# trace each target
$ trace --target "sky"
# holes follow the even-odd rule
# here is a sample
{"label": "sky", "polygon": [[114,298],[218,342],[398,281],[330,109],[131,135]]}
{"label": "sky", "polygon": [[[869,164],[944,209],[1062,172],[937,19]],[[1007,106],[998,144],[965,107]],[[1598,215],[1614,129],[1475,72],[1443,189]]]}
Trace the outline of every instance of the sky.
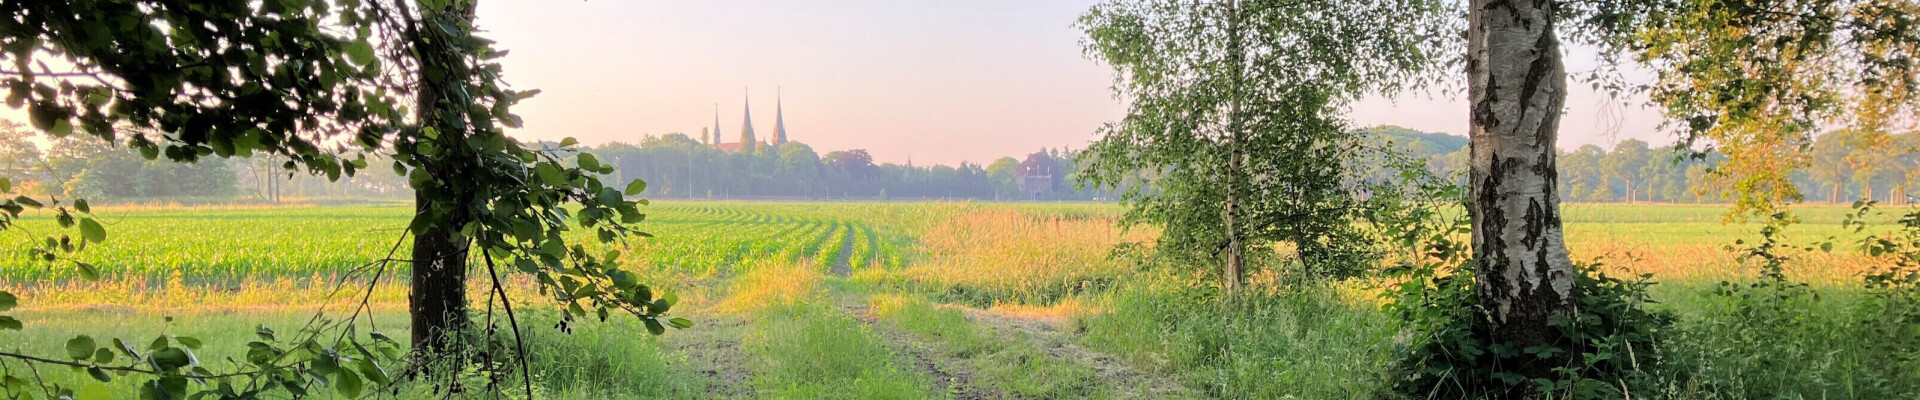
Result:
{"label": "sky", "polygon": [[[636,140],[643,135],[679,132],[695,135],[714,124],[716,109],[724,138],[737,141],[745,106],[752,107],[755,131],[764,140],[773,132],[776,93],[780,94],[789,139],[807,143],[820,152],[865,148],[879,161],[951,164],[961,162],[986,163],[1002,156],[1019,156],[1042,148],[1083,147],[1094,139],[1097,127],[1124,116],[1125,105],[1113,96],[1111,69],[1083,56],[1075,21],[1095,0],[982,0],[962,1],[825,0],[821,1],[493,0],[480,2],[478,23],[511,54],[504,61],[508,81],[520,88],[542,88],[542,95],[515,107],[528,123],[518,136],[541,139],[576,137],[587,143]],[[1560,143],[1566,148],[1637,138],[1658,144],[1673,140],[1656,130],[1661,118],[1651,109],[1628,106],[1575,82],[1571,90]],[[1349,116],[1359,126],[1386,124],[1465,135],[1467,110],[1463,90],[1456,93],[1405,93],[1391,99],[1375,97],[1353,104]],[[1575,49],[1569,60],[1569,71],[1592,69],[1594,55]]]}
{"label": "sky", "polygon": [[[1020,156],[1044,148],[1082,148],[1096,138],[1095,129],[1124,115],[1125,105],[1113,96],[1111,69],[1084,56],[1074,22],[1095,0],[971,0],[967,1],[783,0],[668,1],[664,0],[490,0],[480,2],[478,21],[484,35],[511,52],[503,61],[507,81],[517,89],[542,89],[542,94],[513,108],[527,123],[512,135],[526,139],[576,138],[594,144],[679,132],[695,136],[718,120],[727,141],[737,141],[745,106],[750,106],[759,138],[772,137],[777,96],[782,103],[789,139],[809,144],[822,154],[833,150],[866,149],[880,162],[927,164],[987,163],[1002,156]],[[1644,103],[1643,99],[1611,99],[1573,81],[1559,143],[1563,149],[1591,143],[1608,147],[1617,140],[1637,138],[1657,144],[1671,143],[1671,135],[1656,131],[1661,118],[1652,109],[1620,105]],[[1375,97],[1353,104],[1348,115],[1356,126],[1391,124],[1427,131],[1465,135],[1467,107],[1463,90],[1452,93],[1404,93],[1391,99]],[[1568,70],[1577,74],[1595,65],[1593,52],[1573,48]],[[0,116],[25,120],[22,111],[0,109]]]}

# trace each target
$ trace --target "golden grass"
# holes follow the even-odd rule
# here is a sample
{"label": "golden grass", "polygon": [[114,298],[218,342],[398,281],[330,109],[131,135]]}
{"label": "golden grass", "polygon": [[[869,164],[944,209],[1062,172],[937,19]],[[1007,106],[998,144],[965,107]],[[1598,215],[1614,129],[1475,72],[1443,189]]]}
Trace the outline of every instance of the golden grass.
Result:
{"label": "golden grass", "polygon": [[[1664,246],[1642,241],[1607,240],[1595,242],[1574,241],[1569,245],[1570,251],[1577,262],[1599,258],[1605,263],[1607,272],[1625,274],[1653,274],[1657,280],[1672,282],[1697,282],[1738,281],[1751,279],[1759,275],[1759,264],[1739,262],[1735,253],[1721,246],[1697,245]],[[1858,284],[1862,275],[1877,265],[1874,259],[1862,255],[1836,251],[1832,253],[1788,248],[1780,251],[1789,258],[1784,270],[1790,279],[1813,284],[1848,286]]]}
{"label": "golden grass", "polygon": [[717,311],[734,314],[745,313],[777,307],[802,304],[819,296],[823,292],[820,285],[821,275],[812,265],[779,263],[763,263],[748,269],[747,273],[734,279],[731,292],[724,300],[713,306]]}
{"label": "golden grass", "polygon": [[[315,276],[305,279],[249,280],[233,285],[193,285],[183,283],[178,271],[167,282],[157,284],[138,277],[96,281],[73,280],[61,282],[44,282],[30,285],[18,284],[3,287],[21,298],[20,309],[30,311],[87,310],[117,310],[145,312],[240,311],[304,309],[344,309],[359,305],[368,288],[365,282],[344,281],[334,276]],[[368,307],[382,311],[406,310],[408,288],[387,278],[372,287],[372,295],[365,297]]]}
{"label": "golden grass", "polygon": [[998,288],[1014,292],[1035,291],[1082,284],[1090,277],[1114,277],[1124,273],[1129,267],[1107,257],[1116,245],[1124,242],[1150,240],[1154,235],[1142,231],[1125,232],[1106,219],[1067,219],[1005,209],[974,209],[934,225],[920,239],[924,253],[921,262],[899,270],[861,273],[855,280],[893,280],[940,286],[963,286],[979,288]]}

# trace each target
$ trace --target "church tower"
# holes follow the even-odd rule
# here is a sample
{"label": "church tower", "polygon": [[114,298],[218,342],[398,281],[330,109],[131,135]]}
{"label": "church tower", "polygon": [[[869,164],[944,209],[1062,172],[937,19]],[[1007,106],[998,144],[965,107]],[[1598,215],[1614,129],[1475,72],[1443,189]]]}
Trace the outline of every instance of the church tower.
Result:
{"label": "church tower", "polygon": [[755,133],[751,122],[750,99],[750,94],[748,94],[743,109],[743,125],[740,136],[741,137],[739,151],[750,154],[755,152],[756,142]]}
{"label": "church tower", "polygon": [[783,110],[781,94],[777,88],[776,97],[776,130],[774,139],[772,143],[777,146],[784,144],[788,141],[786,132],[784,126]]}
{"label": "church tower", "polygon": [[712,128],[711,137],[713,146],[718,147],[724,142],[721,132],[720,125],[720,120],[718,104],[716,102],[715,107],[715,120]]}

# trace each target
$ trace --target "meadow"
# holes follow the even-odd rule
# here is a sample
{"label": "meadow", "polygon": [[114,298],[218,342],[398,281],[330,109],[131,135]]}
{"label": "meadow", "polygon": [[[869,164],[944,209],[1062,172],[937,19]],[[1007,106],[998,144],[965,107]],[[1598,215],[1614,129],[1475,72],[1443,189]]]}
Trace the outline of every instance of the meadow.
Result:
{"label": "meadow", "polygon": [[[543,398],[1348,398],[1381,396],[1392,381],[1392,357],[1407,345],[1399,321],[1381,309],[1381,281],[1364,279],[1267,290],[1233,302],[1216,301],[1193,272],[1152,266],[1115,249],[1123,243],[1151,243],[1153,228],[1115,226],[1122,209],[1110,204],[655,202],[642,228],[655,236],[615,245],[630,255],[626,268],[683,300],[675,312],[697,322],[694,327],[652,337],[634,321],[576,322],[569,334],[553,329],[554,312],[521,281],[514,288],[525,314],[533,376]],[[307,207],[95,208],[111,230],[109,241],[87,250],[83,257],[101,268],[101,280],[83,280],[72,270],[21,263],[24,234],[0,237],[0,286],[21,296],[22,331],[0,332],[0,351],[56,355],[74,334],[133,338],[160,332],[237,346],[260,325],[291,332],[320,313],[338,316],[366,295],[376,328],[393,337],[406,337],[404,284],[387,274],[367,293],[336,288],[367,283],[369,262],[386,256],[399,242],[411,208],[403,206]],[[1714,206],[1577,204],[1566,207],[1569,245],[1578,260],[1602,259],[1612,273],[1655,273],[1655,300],[1682,317],[1670,351],[1702,373],[1674,379],[1661,398],[1885,398],[1920,385],[1920,372],[1874,362],[1869,331],[1853,320],[1866,257],[1844,245],[1858,238],[1839,226],[1844,207],[1804,207],[1788,236],[1800,244],[1833,238],[1843,245],[1829,252],[1796,251],[1787,274],[1810,285],[1819,300],[1795,300],[1772,318],[1717,293],[1723,284],[1753,281],[1756,267],[1736,262],[1727,244],[1757,235],[1756,225],[1724,222],[1724,208]],[[201,349],[200,362],[212,364],[244,359],[245,347]],[[43,370],[51,379],[84,380],[83,371]],[[52,220],[25,220],[23,232],[51,229]],[[132,380],[118,380],[105,388],[129,394]]]}

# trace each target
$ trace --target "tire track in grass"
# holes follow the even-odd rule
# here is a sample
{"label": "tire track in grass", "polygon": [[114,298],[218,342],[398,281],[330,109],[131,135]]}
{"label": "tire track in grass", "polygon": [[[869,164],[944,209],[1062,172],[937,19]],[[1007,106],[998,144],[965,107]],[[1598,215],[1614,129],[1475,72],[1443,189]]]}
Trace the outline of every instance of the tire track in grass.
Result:
{"label": "tire track in grass", "polygon": [[665,343],[683,355],[690,366],[706,378],[706,392],[716,398],[734,399],[753,398],[754,392],[750,382],[751,373],[747,370],[747,356],[741,349],[741,343],[748,329],[746,321],[738,317],[710,314],[701,316],[705,320],[691,328],[679,330],[665,337]]}
{"label": "tire track in grass", "polygon": [[855,225],[847,224],[845,229],[841,229],[844,233],[843,239],[841,245],[838,249],[838,253],[835,258],[831,272],[832,276],[843,278],[848,277],[851,273],[852,266],[853,248],[855,244]]}
{"label": "tire track in grass", "polygon": [[977,325],[990,329],[997,337],[1021,339],[1040,349],[1053,358],[1090,368],[1096,372],[1096,380],[1108,389],[1112,398],[1147,399],[1180,398],[1200,398],[1172,377],[1150,373],[1132,368],[1118,358],[1080,346],[1073,341],[1069,333],[1059,331],[1056,326],[1060,321],[1045,319],[1016,317],[968,307],[955,305],[950,307],[959,309],[968,319]]}
{"label": "tire track in grass", "polygon": [[996,399],[1004,397],[994,388],[980,386],[975,378],[977,372],[961,359],[950,357],[932,348],[930,344],[918,339],[912,334],[898,330],[879,322],[879,317],[870,311],[864,296],[844,290],[836,290],[836,302],[841,311],[852,316],[878,336],[885,340],[894,353],[905,356],[911,360],[916,371],[927,378],[930,392],[955,400]]}

